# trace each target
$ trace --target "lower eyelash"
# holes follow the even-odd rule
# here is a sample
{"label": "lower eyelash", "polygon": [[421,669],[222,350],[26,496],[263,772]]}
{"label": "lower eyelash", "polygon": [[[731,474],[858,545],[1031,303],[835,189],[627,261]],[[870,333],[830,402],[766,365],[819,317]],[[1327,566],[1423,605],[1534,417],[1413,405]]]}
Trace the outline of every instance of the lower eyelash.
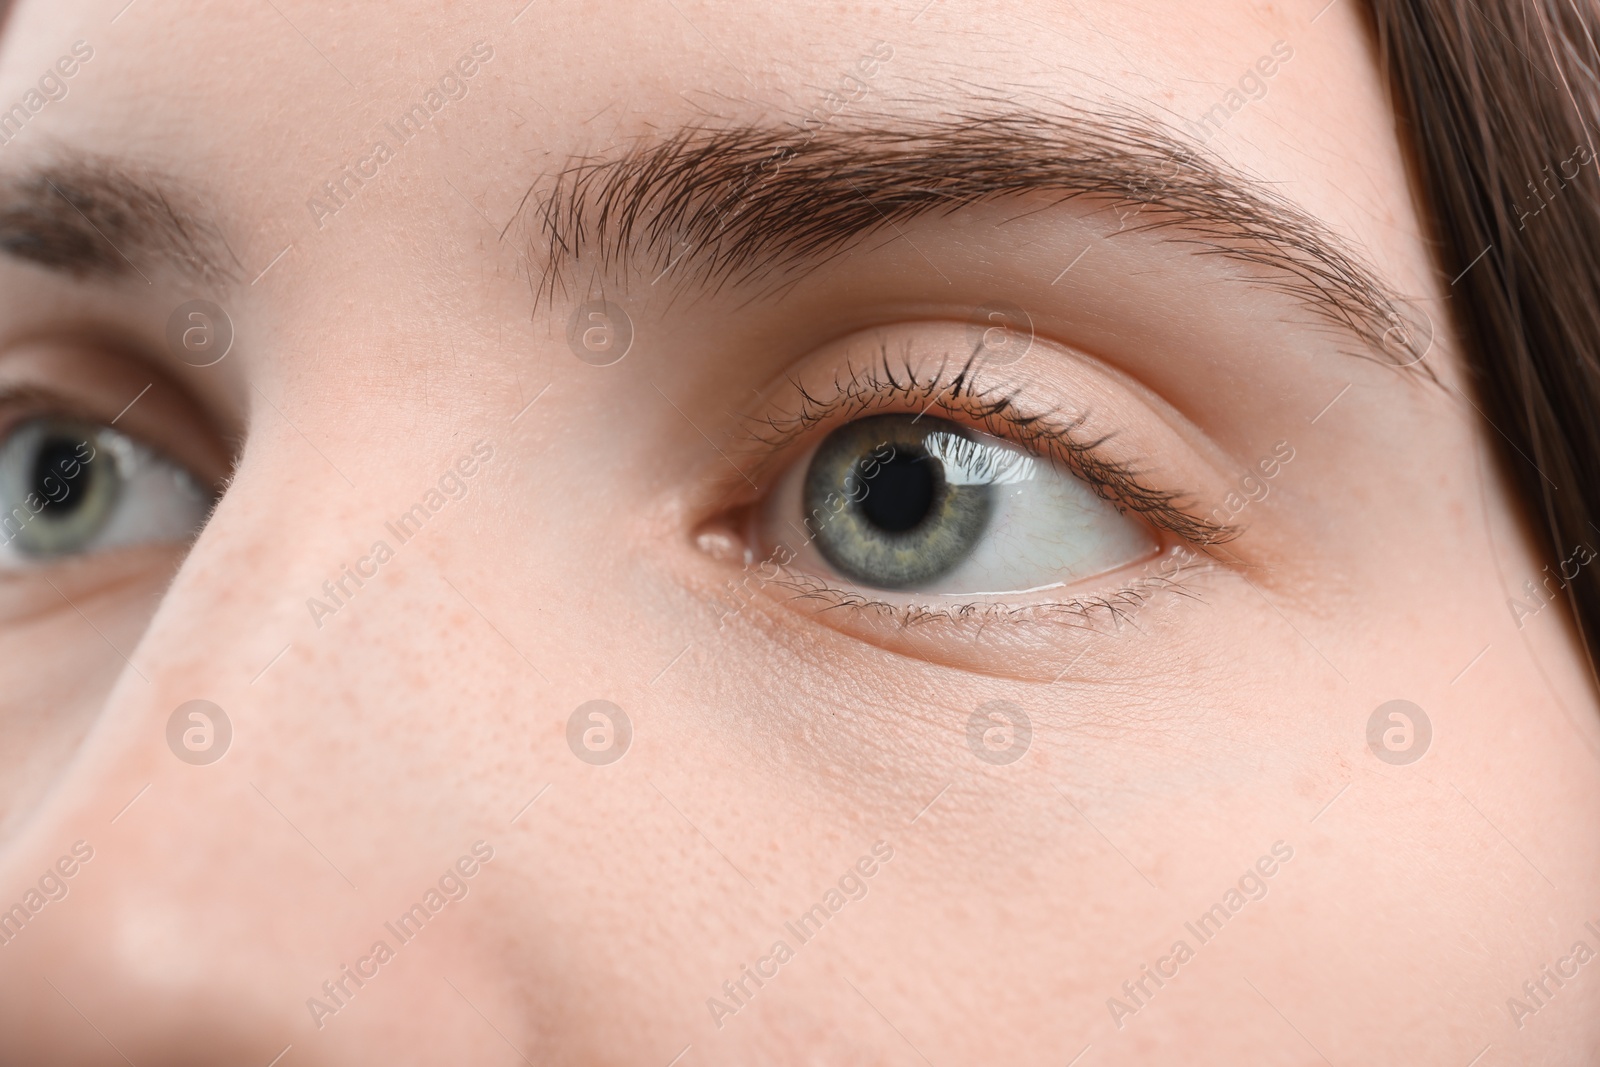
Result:
{"label": "lower eyelash", "polygon": [[761,583],[784,591],[792,602],[813,602],[820,605],[819,612],[843,610],[897,624],[903,630],[926,625],[976,624],[979,630],[990,622],[1029,623],[1076,628],[1104,635],[1101,623],[1109,622],[1113,633],[1133,624],[1143,608],[1163,592],[1199,602],[1204,598],[1196,587],[1203,577],[1220,569],[1220,565],[1209,557],[1185,550],[1188,558],[1171,574],[1142,575],[1115,591],[1087,596],[1023,604],[970,601],[948,604],[894,604],[857,591],[839,589],[813,575],[778,566],[776,576]]}
{"label": "lower eyelash", "polygon": [[791,379],[790,383],[798,397],[798,408],[791,414],[762,416],[751,429],[750,438],[770,455],[780,455],[787,446],[819,426],[904,406],[969,422],[1028,451],[1059,463],[1117,509],[1137,513],[1153,526],[1200,547],[1222,544],[1237,537],[1243,529],[1190,513],[1180,503],[1188,494],[1147,485],[1132,464],[1103,455],[1110,433],[1090,440],[1080,434],[1088,415],[1068,415],[1055,411],[1027,415],[1018,407],[1018,391],[979,384],[975,353],[953,374],[948,357],[931,377],[919,380],[912,366],[909,342],[897,375],[885,344],[880,347],[877,360],[862,369],[850,364],[847,378],[834,377],[832,397],[818,397]]}

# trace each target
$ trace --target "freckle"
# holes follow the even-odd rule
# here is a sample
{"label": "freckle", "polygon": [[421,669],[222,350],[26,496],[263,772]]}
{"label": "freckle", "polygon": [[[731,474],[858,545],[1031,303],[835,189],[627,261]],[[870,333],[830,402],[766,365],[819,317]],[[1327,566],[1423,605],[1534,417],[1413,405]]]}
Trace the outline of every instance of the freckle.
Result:
{"label": "freckle", "polygon": [[1312,774],[1302,774],[1295,777],[1293,788],[1297,796],[1304,800],[1310,800],[1321,793],[1325,784],[1322,779]]}

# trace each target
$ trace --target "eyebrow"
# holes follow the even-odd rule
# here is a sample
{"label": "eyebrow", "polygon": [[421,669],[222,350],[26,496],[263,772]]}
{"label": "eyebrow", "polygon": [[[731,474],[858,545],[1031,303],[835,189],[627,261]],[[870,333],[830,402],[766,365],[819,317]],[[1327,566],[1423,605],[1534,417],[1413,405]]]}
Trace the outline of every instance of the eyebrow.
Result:
{"label": "eyebrow", "polygon": [[1393,337],[1410,338],[1425,317],[1319,220],[1263,183],[1232,172],[1199,152],[1163,121],[1135,111],[1061,109],[1053,113],[980,107],[935,118],[878,115],[834,124],[687,126],[665,137],[653,136],[607,158],[579,158],[527,193],[517,215],[536,228],[545,246],[547,268],[537,296],[553,300],[585,264],[605,278],[627,270],[656,277],[675,271],[680,287],[690,280],[711,288],[769,280],[785,286],[855,247],[861,240],[922,216],[947,214],[981,203],[1044,195],[1054,204],[1083,199],[1118,211],[1125,225],[1118,233],[1157,233],[1202,255],[1218,256],[1258,268],[1252,282],[1284,294],[1391,363],[1415,362]]}
{"label": "eyebrow", "polygon": [[174,274],[210,287],[222,287],[238,278],[240,268],[219,227],[208,219],[195,195],[181,183],[167,177],[87,155],[76,156],[16,173],[0,173],[0,254],[81,279],[127,280],[138,277],[153,285],[152,275]]}

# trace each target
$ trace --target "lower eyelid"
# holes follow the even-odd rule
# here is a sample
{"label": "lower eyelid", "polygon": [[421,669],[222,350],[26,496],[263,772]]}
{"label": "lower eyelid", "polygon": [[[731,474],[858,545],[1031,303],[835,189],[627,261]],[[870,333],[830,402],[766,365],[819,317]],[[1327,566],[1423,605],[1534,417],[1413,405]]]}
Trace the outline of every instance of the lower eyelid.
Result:
{"label": "lower eyelid", "polygon": [[1119,641],[1140,642],[1154,638],[1157,622],[1186,605],[1198,605],[1229,568],[1204,554],[1182,545],[1172,546],[1153,559],[1069,597],[1037,598],[1031,601],[995,602],[950,598],[892,601],[864,591],[838,588],[813,575],[779,567],[775,576],[749,582],[773,601],[840,634],[910,658],[1031,681],[1050,682],[1091,642]]}
{"label": "lower eyelid", "polygon": [[1069,583],[1008,593],[940,595],[896,594],[852,587],[845,583],[833,586],[828,578],[786,567],[766,583],[805,598],[834,598],[839,605],[923,620],[968,619],[987,612],[994,618],[1036,618],[1040,621],[1059,621],[1074,617],[1090,620],[1102,612],[1112,616],[1121,605],[1141,601],[1155,592],[1173,589],[1199,573],[1219,569],[1223,565],[1182,545],[1163,549],[1158,555],[1140,560],[1111,572],[1077,583],[1078,592],[1069,592]]}

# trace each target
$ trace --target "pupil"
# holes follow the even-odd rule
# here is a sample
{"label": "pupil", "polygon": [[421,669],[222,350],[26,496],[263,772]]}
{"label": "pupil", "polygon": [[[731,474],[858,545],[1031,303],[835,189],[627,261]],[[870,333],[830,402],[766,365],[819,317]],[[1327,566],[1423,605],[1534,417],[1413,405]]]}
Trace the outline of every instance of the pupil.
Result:
{"label": "pupil", "polygon": [[77,467],[81,478],[89,465],[77,460],[76,443],[67,438],[49,438],[42,444],[34,461],[31,479],[32,491],[52,509],[59,513],[73,511],[81,502],[80,494],[68,491],[63,498],[61,491],[63,485],[70,486],[73,480],[68,478],[66,472]]}
{"label": "pupil", "polygon": [[902,533],[913,529],[925,520],[932,507],[937,489],[935,470],[925,453],[913,456],[899,454],[881,465],[865,497],[858,506],[867,520],[877,527],[889,533]]}

